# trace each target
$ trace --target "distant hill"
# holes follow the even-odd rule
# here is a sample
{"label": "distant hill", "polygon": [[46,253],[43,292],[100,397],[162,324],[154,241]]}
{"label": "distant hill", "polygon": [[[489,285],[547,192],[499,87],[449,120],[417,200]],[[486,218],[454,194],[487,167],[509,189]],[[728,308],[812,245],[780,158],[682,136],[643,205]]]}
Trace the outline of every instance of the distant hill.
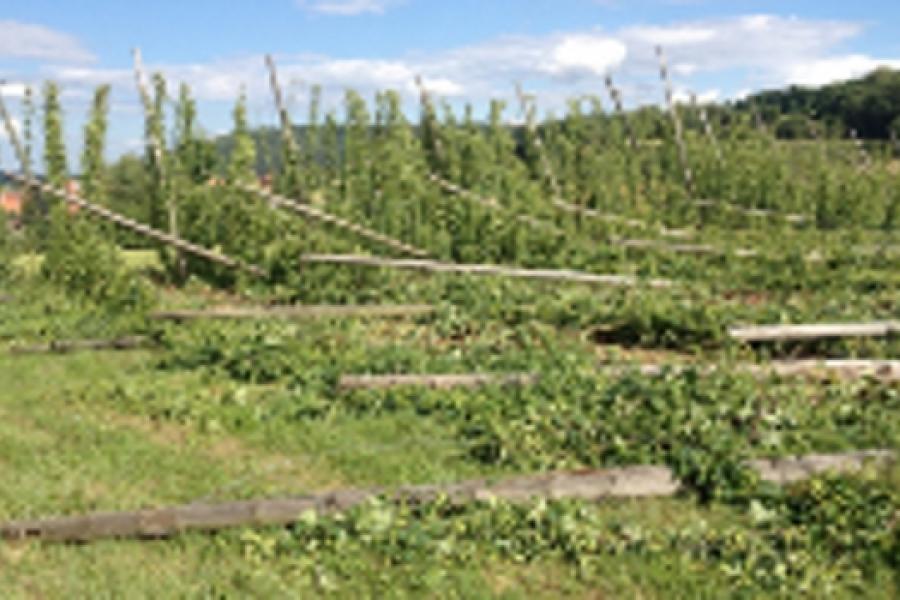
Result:
{"label": "distant hill", "polygon": [[769,123],[799,117],[811,118],[827,125],[829,132],[838,135],[844,135],[851,129],[856,130],[858,137],[870,139],[888,139],[892,130],[900,138],[900,71],[886,68],[880,68],[862,78],[816,88],[793,86],[785,90],[767,91],[755,94],[736,104],[736,108],[747,110],[754,104]]}

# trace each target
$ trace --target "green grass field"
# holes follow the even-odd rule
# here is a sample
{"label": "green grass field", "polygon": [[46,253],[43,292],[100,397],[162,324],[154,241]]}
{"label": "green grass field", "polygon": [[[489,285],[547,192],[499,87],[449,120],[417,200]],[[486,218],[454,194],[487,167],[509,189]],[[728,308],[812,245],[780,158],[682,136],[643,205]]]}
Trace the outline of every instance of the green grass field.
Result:
{"label": "green grass field", "polygon": [[[418,371],[465,369],[468,360],[548,368],[552,359],[521,344],[536,331],[511,332],[495,322],[461,341],[430,323],[362,322],[183,325],[163,331],[161,350],[50,355],[0,355],[0,520],[310,493],[347,487],[438,482],[537,470],[526,462],[481,460],[471,451],[479,438],[466,433],[466,420],[483,418],[483,407],[508,403],[494,392],[365,393],[341,397],[326,390],[333,372],[393,371],[401,364]],[[778,554],[743,503],[703,503],[689,494],[678,498],[529,508],[558,515],[559,521],[533,521],[531,516],[485,505],[439,518],[394,513],[374,504],[340,519],[289,529],[235,529],[212,534],[189,534],[165,541],[103,541],[82,546],[17,541],[0,545],[0,589],[4,598],[91,597],[407,597],[524,598],[589,597],[694,598],[790,596],[802,588],[811,597],[896,598],[898,574],[881,561],[863,576],[847,556],[797,546],[798,558]],[[816,412],[803,407],[819,388],[792,384],[773,388],[766,402],[784,402],[784,416],[795,421],[790,449],[833,450],[865,443],[898,448],[896,408],[853,414],[848,401],[897,403],[896,386],[827,386]],[[116,329],[80,303],[58,304],[51,289],[27,283],[0,307],[0,331],[4,340],[66,338]],[[565,397],[548,403],[556,387],[521,394],[505,409],[511,444],[534,443],[516,406],[532,411],[532,426],[545,427],[537,417],[545,408],[568,411]],[[597,355],[645,356],[651,351],[594,347],[564,332],[554,344],[576,364]],[[587,466],[574,445],[532,446],[529,451],[550,461],[546,468]],[[203,296],[189,290],[165,295],[162,302],[180,306],[203,300]],[[774,583],[753,569],[778,569],[781,563],[799,574]],[[231,352],[213,359],[205,353],[211,339]],[[642,435],[625,413],[620,413],[622,431]],[[599,388],[565,387],[567,395],[595,394],[605,383]],[[658,349],[656,360],[691,357]],[[741,549],[746,540],[755,541],[757,557]],[[667,389],[692,384],[676,379],[661,383]],[[48,298],[46,307],[28,300],[33,293]],[[619,402],[627,404],[630,393],[623,386]],[[697,424],[704,418],[697,412],[685,416]],[[897,470],[881,475],[897,483]],[[385,517],[390,526],[372,526]],[[750,393],[740,386],[727,393]]]}

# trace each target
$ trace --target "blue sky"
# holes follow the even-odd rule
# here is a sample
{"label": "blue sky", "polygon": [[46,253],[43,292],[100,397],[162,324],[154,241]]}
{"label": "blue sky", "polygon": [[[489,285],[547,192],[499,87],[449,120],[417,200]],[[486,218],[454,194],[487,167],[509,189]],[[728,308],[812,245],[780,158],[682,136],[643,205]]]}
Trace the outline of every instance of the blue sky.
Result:
{"label": "blue sky", "polygon": [[[707,0],[285,0],[230,1],[194,0],[145,2],[82,0],[78,2],[0,0],[0,77],[9,82],[1,90],[16,112],[24,85],[37,85],[51,77],[64,86],[69,150],[75,156],[82,141],[80,132],[92,88],[101,83],[113,84],[110,156],[141,148],[141,115],[131,72],[131,47],[140,46],[148,71],[163,70],[174,89],[178,82],[188,81],[199,100],[203,127],[212,135],[229,129],[229,110],[240,89],[247,89],[254,124],[275,122],[261,55],[267,52],[275,55],[295,119],[303,121],[310,83],[325,85],[326,105],[340,113],[342,90],[350,86],[371,97],[377,89],[394,88],[403,93],[412,116],[416,110],[414,76],[422,74],[428,87],[457,107],[470,100],[481,111],[490,97],[512,98],[515,81],[537,94],[543,111],[561,111],[567,97],[587,93],[602,93],[602,74],[612,72],[631,105],[661,100],[653,50],[656,42],[665,46],[679,95],[695,92],[709,101],[734,98],[753,90],[795,83],[813,85],[860,75],[880,64],[900,67],[900,4],[894,0],[848,2]],[[0,160],[11,160],[7,147],[0,150]]]}

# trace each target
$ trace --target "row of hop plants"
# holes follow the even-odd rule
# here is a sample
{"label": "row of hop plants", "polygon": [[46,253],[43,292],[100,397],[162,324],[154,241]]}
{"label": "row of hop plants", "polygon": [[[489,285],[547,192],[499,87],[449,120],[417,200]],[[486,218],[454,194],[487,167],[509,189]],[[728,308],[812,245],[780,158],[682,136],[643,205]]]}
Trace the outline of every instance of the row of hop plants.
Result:
{"label": "row of hop plants", "polygon": [[[736,115],[714,121],[721,152],[719,156],[692,112],[684,111],[688,159],[695,174],[693,196],[687,192],[667,115],[650,109],[610,117],[596,98],[572,101],[565,116],[538,123],[533,105],[523,109],[528,124],[519,128],[509,127],[506,104],[492,101],[487,122],[479,122],[469,106],[461,117],[446,103],[436,104],[424,93],[420,123],[414,125],[404,113],[400,95],[391,91],[377,94],[373,113],[361,95],[347,91],[342,124],[333,111],[322,117],[320,88],[312,92],[309,119],[301,144],[293,127],[282,129],[280,146],[268,160],[281,165],[273,181],[275,190],[417,246],[438,258],[462,262],[499,262],[535,266],[603,268],[603,245],[617,226],[559,211],[554,199],[602,211],[685,225],[713,224],[728,230],[762,223],[767,229],[785,225],[722,210],[697,208],[691,199],[710,198],[745,207],[811,214],[813,226],[824,228],[879,227],[894,230],[898,211],[897,176],[877,166],[865,168],[852,156],[831,156],[824,142],[801,151],[789,150]],[[245,96],[237,99],[228,157],[220,156],[201,133],[196,105],[186,84],[180,87],[171,119],[165,113],[169,92],[163,76],[155,75],[145,105],[147,152],[143,160],[141,213],[150,225],[269,269],[274,280],[290,285],[297,279],[297,256],[306,250],[380,250],[347,234],[277,214],[255,195],[236,189],[233,184],[257,183],[260,153],[266,150],[248,126]],[[110,203],[109,167],[103,161],[109,88],[99,89],[85,132],[82,186],[86,198],[99,204]],[[49,83],[44,89],[44,167],[48,181],[62,188],[68,176],[58,87]],[[196,259],[165,252],[166,263],[173,275],[196,274],[225,285],[237,284],[238,276]],[[62,225],[83,222],[50,217],[33,223],[40,245],[70,236]],[[481,201],[446,192],[432,180],[435,176],[476,194]],[[30,92],[26,98],[26,145],[30,148],[34,107]],[[62,206],[52,198],[38,198],[33,207]],[[122,235],[96,226],[107,238],[122,241]],[[625,126],[636,134],[636,148],[629,145]]]}

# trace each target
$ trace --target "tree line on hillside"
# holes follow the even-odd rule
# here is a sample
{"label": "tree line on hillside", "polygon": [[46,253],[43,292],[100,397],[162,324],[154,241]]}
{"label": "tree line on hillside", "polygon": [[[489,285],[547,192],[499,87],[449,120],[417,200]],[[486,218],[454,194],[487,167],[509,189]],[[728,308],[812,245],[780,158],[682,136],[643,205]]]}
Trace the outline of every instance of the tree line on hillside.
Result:
{"label": "tree line on hillside", "polygon": [[775,125],[775,132],[780,137],[790,139],[807,138],[825,135],[833,137],[846,137],[852,129],[859,138],[874,140],[897,139],[900,135],[900,71],[887,68],[880,68],[862,78],[817,88],[792,86],[785,90],[767,91],[753,95],[735,104],[736,109],[744,111],[758,110],[766,121]]}

